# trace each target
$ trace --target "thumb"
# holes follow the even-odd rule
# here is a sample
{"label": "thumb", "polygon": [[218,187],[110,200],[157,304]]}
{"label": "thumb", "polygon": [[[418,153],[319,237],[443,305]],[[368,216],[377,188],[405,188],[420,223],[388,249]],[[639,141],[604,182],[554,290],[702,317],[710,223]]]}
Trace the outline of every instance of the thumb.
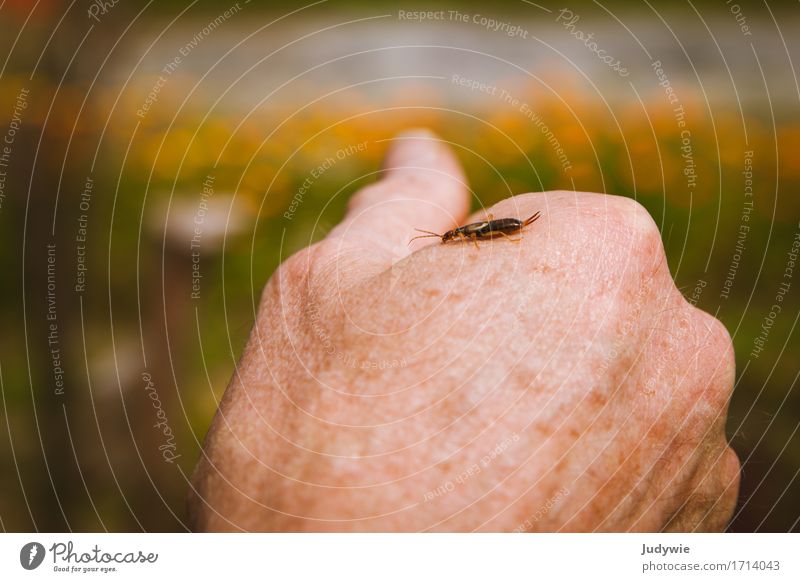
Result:
{"label": "thumb", "polygon": [[351,199],[345,219],[327,237],[342,244],[342,251],[353,252],[360,261],[368,261],[372,273],[390,267],[392,263],[409,254],[408,242],[416,233],[415,228],[438,232],[448,231],[464,219],[469,207],[469,197],[463,171],[451,149],[429,130],[417,129],[397,134],[385,158],[383,175],[379,181],[360,190]]}

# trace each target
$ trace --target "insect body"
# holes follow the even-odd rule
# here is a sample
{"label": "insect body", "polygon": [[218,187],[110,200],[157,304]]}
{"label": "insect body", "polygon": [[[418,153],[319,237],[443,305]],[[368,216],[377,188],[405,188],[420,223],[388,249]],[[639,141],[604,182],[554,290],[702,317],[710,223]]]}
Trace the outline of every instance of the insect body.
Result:
{"label": "insect body", "polygon": [[515,218],[494,219],[492,214],[488,215],[487,220],[461,226],[441,234],[415,229],[426,234],[412,238],[410,242],[419,238],[432,237],[440,237],[443,243],[453,240],[464,240],[471,239],[477,248],[477,240],[489,239],[498,236],[502,236],[516,242],[521,239],[512,239],[509,235],[517,232],[537,220],[540,216],[540,211],[523,221]]}

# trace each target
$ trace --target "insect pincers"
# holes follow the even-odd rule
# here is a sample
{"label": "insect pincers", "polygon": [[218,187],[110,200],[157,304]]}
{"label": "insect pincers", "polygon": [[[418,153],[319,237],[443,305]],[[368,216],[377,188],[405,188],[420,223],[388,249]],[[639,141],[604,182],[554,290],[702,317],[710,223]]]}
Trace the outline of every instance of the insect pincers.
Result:
{"label": "insect pincers", "polygon": [[425,234],[412,238],[410,242],[419,238],[434,237],[441,238],[442,243],[454,240],[471,240],[478,247],[477,241],[502,236],[514,242],[521,240],[512,238],[508,235],[518,232],[535,221],[540,217],[540,211],[525,220],[509,218],[494,219],[493,215],[489,214],[486,220],[455,228],[442,234],[435,233],[419,229],[414,229]]}

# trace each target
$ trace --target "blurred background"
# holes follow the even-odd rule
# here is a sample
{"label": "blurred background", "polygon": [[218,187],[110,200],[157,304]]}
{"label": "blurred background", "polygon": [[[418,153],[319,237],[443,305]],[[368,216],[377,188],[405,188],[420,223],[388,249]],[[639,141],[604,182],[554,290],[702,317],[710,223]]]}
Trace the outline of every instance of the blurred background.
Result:
{"label": "blurred background", "polygon": [[452,143],[469,175],[475,209],[528,190],[575,189],[631,196],[646,206],[661,227],[672,273],[686,297],[724,322],[735,340],[738,373],[727,432],[744,465],[741,494],[731,531],[797,531],[800,514],[800,407],[797,320],[800,313],[800,168],[799,3],[745,1],[611,2],[353,2],[109,1],[5,0],[0,6],[0,313],[1,458],[0,527],[7,531],[184,531],[186,483],[200,452],[200,445],[249,332],[262,286],[283,258],[321,237],[341,218],[350,193],[374,180],[388,140],[404,127],[428,126]]}

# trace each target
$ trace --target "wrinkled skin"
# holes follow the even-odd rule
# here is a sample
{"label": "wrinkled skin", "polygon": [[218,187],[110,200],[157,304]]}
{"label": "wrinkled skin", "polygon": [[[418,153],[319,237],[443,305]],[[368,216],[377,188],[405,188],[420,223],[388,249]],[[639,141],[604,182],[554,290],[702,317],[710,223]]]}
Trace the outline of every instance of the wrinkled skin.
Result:
{"label": "wrinkled skin", "polygon": [[[323,241],[286,260],[265,287],[252,336],[207,437],[204,454],[193,477],[189,506],[192,527],[199,530],[335,531],[722,531],[736,506],[740,463],[723,435],[727,406],[735,374],[731,339],[719,321],[688,304],[672,282],[657,226],[640,204],[622,197],[565,191],[519,195],[467,219],[468,197],[462,172],[450,150],[430,133],[420,131],[399,135],[387,158],[384,178],[355,195],[346,219]],[[526,218],[539,210],[543,216],[512,241],[501,238],[474,244],[426,238],[407,245],[415,227],[440,232],[487,216]]]}

